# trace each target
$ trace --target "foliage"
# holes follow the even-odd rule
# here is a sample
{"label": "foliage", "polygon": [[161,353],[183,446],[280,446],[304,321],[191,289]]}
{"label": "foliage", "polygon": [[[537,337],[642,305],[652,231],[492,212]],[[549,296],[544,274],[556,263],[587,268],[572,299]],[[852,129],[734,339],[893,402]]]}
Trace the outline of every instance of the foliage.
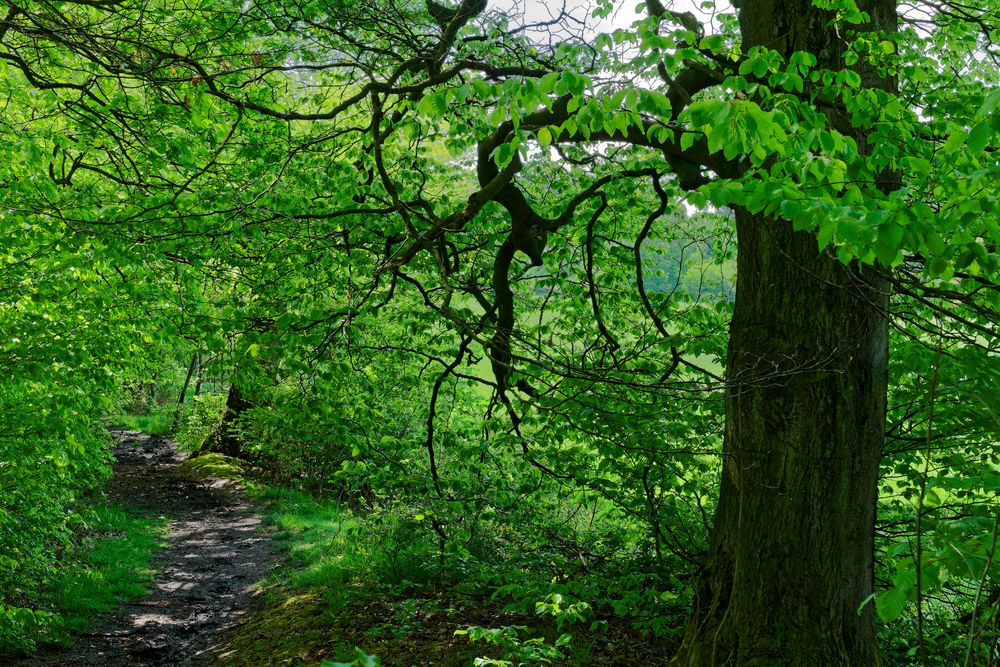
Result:
{"label": "foliage", "polygon": [[[973,351],[940,341],[938,350],[903,342],[895,362],[897,411],[887,442],[889,451],[884,461],[883,524],[887,527],[880,548],[880,573],[889,586],[876,598],[876,609],[882,621],[898,625],[885,627],[887,650],[905,660],[913,658],[917,651],[910,638],[916,629],[919,604],[929,652],[944,664],[988,663],[997,607],[983,596],[989,581],[1000,575],[995,558],[999,459],[994,446],[997,425],[992,413],[979,413],[978,407],[992,400],[991,387],[1000,381],[996,368],[963,365],[961,357]],[[926,386],[934,386],[929,397]],[[918,578],[917,563],[922,563]]]}
{"label": "foliage", "polygon": [[348,662],[338,662],[324,661],[321,667],[378,667],[382,664],[376,656],[368,654],[359,648],[355,648],[355,658]]}
{"label": "foliage", "polygon": [[79,516],[72,541],[61,555],[59,568],[46,577],[33,581],[20,594],[37,605],[36,609],[3,607],[3,620],[0,624],[0,654],[13,655],[29,651],[39,644],[69,645],[75,636],[90,628],[99,615],[113,610],[129,600],[143,596],[153,575],[152,559],[165,530],[165,521],[143,517],[135,518],[133,510],[107,505],[86,508]]}
{"label": "foliage", "polygon": [[137,431],[151,435],[164,436],[171,434],[172,424],[172,416],[168,410],[157,409],[148,414],[127,414],[110,420],[114,427]]}
{"label": "foliage", "polygon": [[550,665],[566,656],[559,650],[570,641],[570,635],[561,635],[554,644],[547,644],[544,638],[521,639],[518,635],[529,630],[524,626],[506,626],[499,628],[484,628],[476,626],[471,626],[464,630],[455,631],[457,635],[468,635],[469,641],[481,641],[500,646],[503,651],[501,659],[485,658],[476,658],[475,663],[476,667],[522,667],[530,665]]}
{"label": "foliage", "polygon": [[[215,3],[181,8],[155,0],[9,5],[0,33],[6,103],[1,143],[0,352],[0,507],[0,615],[22,629],[50,623],[22,582],[49,579],[73,529],[78,499],[108,474],[100,417],[128,411],[127,423],[162,432],[176,425],[187,449],[198,450],[222,419],[225,386],[238,387],[252,405],[236,419],[242,457],[284,490],[275,517],[301,570],[291,583],[340,594],[352,582],[379,580],[402,591],[443,581],[495,592],[517,609],[531,611],[535,601],[564,621],[589,606],[596,619],[624,618],[645,632],[678,640],[711,539],[721,469],[744,434],[733,430],[736,397],[794,385],[815,393],[856,359],[839,340],[816,358],[811,341],[775,360],[777,324],[734,316],[741,280],[764,274],[789,252],[736,236],[742,220],[806,236],[818,263],[876,287],[839,315],[843,322],[884,307],[890,320],[888,415],[877,510],[875,596],[851,601],[879,624],[887,657],[900,661],[987,664],[996,641],[1000,572],[996,553],[999,281],[997,3],[901,5],[902,27],[880,31],[876,3],[806,2],[812,28],[756,46],[747,37],[756,5],[687,15],[646,2],[644,15],[602,34],[562,13],[540,24],[510,11],[465,1],[454,15],[427,2]],[[512,661],[556,660],[559,648],[524,638],[510,625],[475,633],[505,644]],[[730,332],[759,331],[757,350],[735,349]],[[802,296],[787,284],[767,295],[776,307]],[[219,385],[189,401],[191,374]],[[831,475],[852,476],[833,456],[820,467]],[[732,358],[756,358],[749,381]],[[611,16],[614,3],[598,2],[591,18]],[[753,486],[783,502],[778,484]],[[335,509],[301,492],[346,503]],[[799,535],[796,554],[818,542]],[[807,424],[818,415],[784,415]]]}
{"label": "foliage", "polygon": [[174,437],[184,450],[191,452],[198,451],[214,430],[218,427],[225,409],[225,395],[213,393],[195,395],[191,402],[180,407],[178,421],[180,425]]}

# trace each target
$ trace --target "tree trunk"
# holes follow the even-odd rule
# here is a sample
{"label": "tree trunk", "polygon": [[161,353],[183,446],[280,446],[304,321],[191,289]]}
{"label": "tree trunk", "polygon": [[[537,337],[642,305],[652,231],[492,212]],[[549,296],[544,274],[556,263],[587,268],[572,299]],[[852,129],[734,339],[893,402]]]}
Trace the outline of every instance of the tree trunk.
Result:
{"label": "tree trunk", "polygon": [[171,432],[176,432],[179,426],[181,411],[181,407],[185,401],[187,391],[197,363],[198,356],[196,352],[192,357],[184,382],[180,391],[176,407],[172,419]]}
{"label": "tree trunk", "polygon": [[200,354],[197,357],[197,374],[194,395],[197,397],[201,395],[204,378],[203,374],[204,368]]}
{"label": "tree trunk", "polygon": [[237,420],[247,409],[254,407],[252,403],[244,398],[238,386],[234,383],[230,385],[229,391],[227,395],[226,408],[220,424],[200,449],[199,453],[218,453],[237,458],[247,458],[242,449],[242,443],[235,428]]}
{"label": "tree trunk", "polygon": [[792,230],[786,223],[737,212],[739,245],[737,296],[731,330],[727,371],[729,383],[721,495],[708,556],[678,665],[878,665],[871,604],[858,614],[858,608],[872,592],[874,527],[879,464],[886,411],[887,337],[884,288],[871,270],[863,274],[817,252],[813,236]]}
{"label": "tree trunk", "polygon": [[[801,666],[852,665],[879,665],[872,604],[857,612],[873,590],[873,548],[879,466],[885,422],[887,382],[887,290],[878,269],[843,265],[828,253],[819,253],[813,234],[793,231],[789,222],[735,211],[739,245],[736,300],[730,332],[727,366],[726,424],[721,492],[709,552],[697,589],[693,612],[675,665]],[[809,0],[746,0],[739,5],[744,50],[763,44],[786,55],[803,49],[819,56],[819,66],[842,70],[843,42],[829,26],[831,15],[812,6]],[[876,28],[895,31],[894,5],[861,3],[861,9],[870,13]],[[891,85],[859,70],[865,85],[887,88]],[[831,120],[844,133],[852,132],[843,118]],[[853,133],[863,151],[865,138]]]}
{"label": "tree trunk", "polygon": [[188,388],[196,367],[198,358],[198,354],[196,352],[192,357],[186,376],[179,394],[177,404],[182,405],[185,401]]}

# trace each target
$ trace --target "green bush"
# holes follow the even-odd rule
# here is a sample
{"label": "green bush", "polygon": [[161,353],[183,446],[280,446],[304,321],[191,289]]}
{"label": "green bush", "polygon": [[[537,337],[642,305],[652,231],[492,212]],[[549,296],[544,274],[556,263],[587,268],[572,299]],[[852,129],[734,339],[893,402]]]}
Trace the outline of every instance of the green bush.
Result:
{"label": "green bush", "polygon": [[18,596],[28,607],[19,607],[0,602],[0,656],[31,653],[39,643],[68,645],[74,636],[91,627],[96,615],[112,611],[124,602],[144,595],[153,575],[151,563],[166,525],[166,520],[137,517],[132,511],[119,507],[101,505],[83,509],[75,515],[72,535],[42,568],[33,568],[36,574],[45,573],[20,587]]}
{"label": "green bush", "polygon": [[219,393],[210,393],[194,396],[190,402],[183,405],[178,420],[179,426],[175,436],[177,442],[185,451],[192,452],[198,451],[207,439],[218,426],[225,411],[226,395]]}

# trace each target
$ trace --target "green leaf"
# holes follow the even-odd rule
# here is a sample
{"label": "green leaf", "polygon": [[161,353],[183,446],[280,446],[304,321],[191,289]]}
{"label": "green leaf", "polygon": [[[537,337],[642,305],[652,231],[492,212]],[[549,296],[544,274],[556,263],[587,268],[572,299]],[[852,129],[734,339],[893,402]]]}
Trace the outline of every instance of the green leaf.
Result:
{"label": "green leaf", "polygon": [[952,263],[939,257],[930,257],[925,264],[925,269],[927,274],[932,277],[939,277],[944,280],[950,280],[954,273],[954,267]]}
{"label": "green leaf", "polygon": [[680,142],[681,151],[685,151],[691,148],[697,138],[697,134],[693,132],[685,132],[681,135]]}
{"label": "green leaf", "polygon": [[493,87],[485,81],[481,79],[473,79],[472,84],[473,90],[481,97],[490,97],[493,93]]}
{"label": "green leaf", "polygon": [[512,160],[514,153],[514,149],[510,143],[504,143],[497,147],[494,153],[494,159],[496,163],[501,169],[506,167]]}
{"label": "green leaf", "polygon": [[782,202],[780,206],[781,215],[786,219],[792,221],[801,218],[805,210],[805,207],[801,201],[789,199]]}
{"label": "green leaf", "polygon": [[837,221],[833,220],[832,222],[826,221],[820,225],[817,235],[817,241],[818,249],[822,250],[829,246],[832,242],[837,228]]}
{"label": "green leaf", "polygon": [[926,234],[925,240],[925,244],[928,251],[933,254],[939,255],[945,252],[946,246],[943,238],[939,232],[932,230]]}
{"label": "green leaf", "polygon": [[992,135],[992,129],[988,121],[983,121],[976,125],[969,134],[968,139],[968,144],[970,152],[975,156],[980,155],[984,150]]}
{"label": "green leaf", "polygon": [[879,617],[883,622],[891,622],[897,619],[901,615],[907,600],[906,592],[900,588],[893,588],[880,594],[876,598],[876,610]]}
{"label": "green leaf", "polygon": [[541,146],[547,146],[551,144],[552,140],[552,134],[548,127],[543,127],[538,130],[537,135],[538,141]]}
{"label": "green leaf", "polygon": [[832,134],[826,130],[822,130],[819,135],[819,138],[822,149],[825,153],[830,154],[834,152],[836,145]]}
{"label": "green leaf", "polygon": [[888,224],[882,226],[879,230],[876,246],[876,256],[881,263],[887,266],[893,266],[897,259],[904,234],[904,228],[897,224]]}
{"label": "green leaf", "polygon": [[701,39],[698,46],[699,50],[706,50],[717,53],[721,51],[725,46],[725,40],[723,36],[718,34],[712,34],[714,35],[709,35]]}
{"label": "green leaf", "polygon": [[447,91],[427,94],[418,102],[417,109],[421,114],[443,116],[447,110]]}
{"label": "green leaf", "polygon": [[957,152],[966,141],[968,135],[963,129],[955,129],[944,144],[941,151],[949,156]]}

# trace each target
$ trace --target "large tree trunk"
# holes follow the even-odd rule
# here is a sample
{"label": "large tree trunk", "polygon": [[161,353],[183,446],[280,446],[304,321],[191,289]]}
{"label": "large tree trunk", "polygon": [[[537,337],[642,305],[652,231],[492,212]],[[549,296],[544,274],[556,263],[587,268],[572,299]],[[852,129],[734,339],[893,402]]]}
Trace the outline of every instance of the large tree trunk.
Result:
{"label": "large tree trunk", "polygon": [[791,230],[788,224],[739,212],[736,216],[740,245],[737,295],[729,345],[727,419],[721,495],[709,553],[678,664],[762,666],[878,665],[871,604],[857,611],[872,591],[876,491],[886,408],[887,335],[884,290],[874,271],[859,272],[817,252],[813,236]]}
{"label": "large tree trunk", "polygon": [[[843,265],[827,253],[819,253],[813,235],[794,231],[788,222],[736,211],[739,246],[736,302],[730,333],[727,368],[726,424],[721,492],[709,553],[698,587],[693,612],[676,665],[800,666],[815,667],[830,665],[870,666],[879,664],[871,603],[858,610],[872,592],[874,531],[878,475],[885,421],[887,382],[887,291],[879,270]],[[829,26],[831,15],[812,6],[808,0],[746,0],[739,7],[744,49],[763,44],[787,56],[799,49],[819,55],[819,66],[840,69],[843,43]],[[859,3],[880,30],[895,31],[894,5],[876,0],[882,4]],[[860,71],[866,85],[890,88],[891,82],[876,80],[872,72]],[[830,119],[844,133],[852,132],[842,119]],[[855,133],[862,151],[866,142]]]}

